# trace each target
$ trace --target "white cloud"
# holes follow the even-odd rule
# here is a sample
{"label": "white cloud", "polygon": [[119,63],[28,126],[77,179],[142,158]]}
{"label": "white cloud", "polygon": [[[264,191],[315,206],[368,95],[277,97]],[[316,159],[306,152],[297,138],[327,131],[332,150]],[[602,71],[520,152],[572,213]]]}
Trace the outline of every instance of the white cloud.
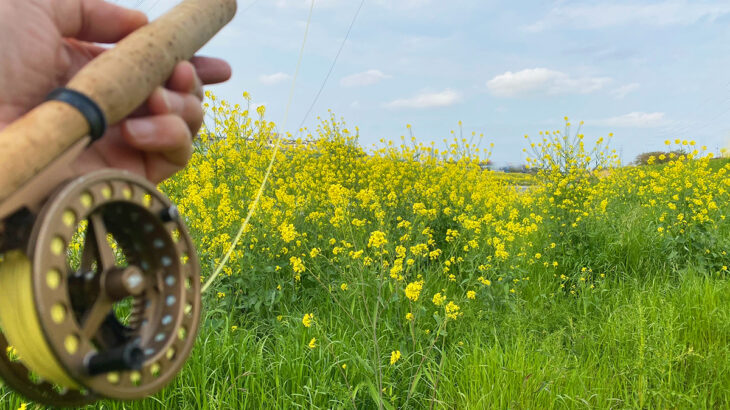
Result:
{"label": "white cloud", "polygon": [[391,76],[383,73],[381,70],[371,69],[364,72],[352,74],[341,79],[340,84],[345,87],[349,87],[362,86],[372,85],[377,83],[384,79],[391,78]]}
{"label": "white cloud", "polygon": [[668,124],[664,117],[666,115],[662,112],[645,113],[643,112],[632,112],[627,114],[608,118],[585,122],[602,126],[615,127],[642,128],[652,128],[662,126]]}
{"label": "white cloud", "polygon": [[455,90],[447,89],[441,92],[425,92],[410,98],[402,99],[397,99],[384,104],[384,107],[391,109],[408,108],[429,108],[451,106],[461,101],[461,94]]}
{"label": "white cloud", "polygon": [[271,74],[266,74],[259,76],[259,81],[263,84],[268,85],[272,85],[280,83],[291,79],[291,75],[281,72]]}
{"label": "white cloud", "polygon": [[618,99],[622,99],[628,94],[638,89],[640,84],[636,83],[631,83],[629,84],[623,85],[615,89],[610,92],[614,97]]}
{"label": "white cloud", "polygon": [[726,14],[730,13],[730,4],[714,4],[683,0],[667,0],[648,4],[637,4],[637,2],[605,2],[601,4],[587,4],[577,1],[563,2],[549,11],[546,16],[537,22],[525,28],[529,31],[537,32],[556,27],[567,27],[583,29],[597,29],[621,25],[653,26],[688,25],[706,19],[711,21]]}
{"label": "white cloud", "polygon": [[558,94],[587,94],[603,88],[612,79],[605,77],[572,77],[565,73],[544,68],[536,68],[522,70],[514,73],[510,71],[490,79],[486,84],[492,94],[499,97],[512,97],[541,94],[553,95]]}

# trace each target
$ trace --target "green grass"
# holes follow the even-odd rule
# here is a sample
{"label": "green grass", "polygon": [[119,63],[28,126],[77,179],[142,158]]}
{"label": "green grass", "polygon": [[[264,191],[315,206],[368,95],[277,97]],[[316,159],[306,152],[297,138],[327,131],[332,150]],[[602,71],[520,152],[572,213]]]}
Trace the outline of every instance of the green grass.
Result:
{"label": "green grass", "polygon": [[[605,282],[598,291],[578,297],[527,291],[521,302],[507,306],[475,321],[463,321],[460,334],[469,336],[443,347],[436,343],[437,359],[426,361],[418,388],[408,402],[407,407],[430,407],[432,400],[437,408],[726,408],[730,403],[730,281],[687,270],[674,278],[639,281],[628,278]],[[161,409],[178,408],[201,409],[245,408],[375,408],[372,375],[367,366],[369,346],[358,342],[358,337],[338,338],[352,333],[351,324],[333,319],[339,316],[334,305],[330,315],[319,306],[321,317],[331,317],[326,326],[333,344],[322,341],[319,347],[310,351],[298,316],[268,323],[250,317],[235,332],[231,328],[241,317],[214,308],[217,302],[209,299],[206,321],[194,352],[180,376],[162,392],[147,400],[131,403],[102,402],[95,409]],[[421,357],[406,357],[393,368],[386,368],[386,400],[402,407],[409,392],[398,379],[399,366],[416,367]],[[22,400],[6,392],[1,399],[7,408],[17,408]],[[344,362],[349,368],[340,371]]]}

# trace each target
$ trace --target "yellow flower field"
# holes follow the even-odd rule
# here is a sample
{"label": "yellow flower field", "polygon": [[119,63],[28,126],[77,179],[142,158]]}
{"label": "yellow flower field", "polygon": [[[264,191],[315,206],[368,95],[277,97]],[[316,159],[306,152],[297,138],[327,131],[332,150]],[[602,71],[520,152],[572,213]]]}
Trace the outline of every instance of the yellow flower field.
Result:
{"label": "yellow flower field", "polygon": [[[607,136],[593,143],[567,122],[564,130],[541,131],[525,140],[533,174],[507,174],[486,169],[492,147],[480,148],[480,136],[461,136],[461,124],[444,145],[419,143],[413,134],[397,143],[384,141],[370,150],[359,145],[357,129],[330,115],[315,129],[284,136],[272,172],[239,243],[204,296],[205,314],[197,345],[178,378],[157,396],[131,404],[104,402],[104,408],[388,408],[724,408],[730,406],[730,285],[728,274],[730,165],[691,141],[668,141],[667,151],[644,166],[620,165]],[[190,166],[159,187],[179,206],[198,249],[206,282],[220,264],[252,207],[279,137],[277,125],[265,119],[265,109],[233,106],[208,94],[209,127],[201,131]],[[24,401],[10,394],[8,408],[18,408]]]}
{"label": "yellow flower field", "polygon": [[[688,270],[701,271],[726,284],[726,216],[730,182],[727,165],[713,161],[712,155],[685,140],[673,143],[686,154],[672,156],[667,164],[622,168],[610,146],[610,134],[590,149],[579,129],[572,137],[567,117],[565,131],[541,131],[536,142],[528,138],[529,165],[540,170],[537,174],[512,177],[483,168],[491,153],[459,135],[441,147],[419,143],[413,135],[399,144],[384,141],[372,151],[358,145],[358,132],[331,114],[313,131],[303,129],[296,136],[286,135],[271,175],[250,222],[215,283],[211,309],[224,308],[236,328],[252,329],[265,323],[275,337],[297,342],[283,349],[289,354],[327,366],[335,363],[337,370],[327,376],[345,390],[302,401],[313,405],[337,397],[352,406],[424,406],[448,397],[464,405],[474,404],[458,386],[444,386],[440,379],[458,377],[485,346],[476,329],[497,329],[496,317],[548,305],[568,316],[610,306],[617,284],[627,280],[666,280]],[[231,245],[261,184],[279,134],[276,124],[266,120],[263,106],[254,112],[210,96],[208,110],[215,123],[202,131],[189,167],[161,187],[179,206],[198,245],[205,275],[211,274]],[[647,398],[647,376],[636,373],[622,399],[637,405],[669,402]],[[555,397],[547,392],[541,400],[522,403],[554,403]],[[594,404],[609,403],[613,395],[597,395]],[[293,395],[297,387],[283,389]]]}

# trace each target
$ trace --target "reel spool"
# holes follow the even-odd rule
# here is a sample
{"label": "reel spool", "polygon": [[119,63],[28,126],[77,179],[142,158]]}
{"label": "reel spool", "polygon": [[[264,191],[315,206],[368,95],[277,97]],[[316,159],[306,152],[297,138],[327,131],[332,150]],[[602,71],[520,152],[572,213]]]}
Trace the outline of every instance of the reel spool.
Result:
{"label": "reel spool", "polygon": [[[192,240],[172,203],[143,178],[120,170],[103,170],[74,179],[57,190],[40,210],[24,248],[8,252],[0,265],[0,285],[3,295],[0,299],[0,374],[10,386],[33,401],[53,405],[80,405],[104,398],[127,400],[141,399],[159,391],[178,373],[193,347],[201,315],[199,264]],[[81,247],[74,238],[85,226],[86,230]]]}

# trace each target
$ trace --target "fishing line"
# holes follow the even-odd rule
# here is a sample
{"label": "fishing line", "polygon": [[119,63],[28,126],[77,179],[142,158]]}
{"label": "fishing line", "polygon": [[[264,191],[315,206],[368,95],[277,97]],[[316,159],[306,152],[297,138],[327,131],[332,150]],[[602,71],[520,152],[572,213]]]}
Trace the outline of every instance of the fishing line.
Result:
{"label": "fishing line", "polygon": [[22,251],[15,250],[5,254],[5,259],[0,265],[0,287],[4,294],[0,299],[0,322],[9,345],[15,348],[21,361],[45,380],[50,381],[62,387],[78,389],[79,385],[67,373],[51,351],[41,327],[37,310],[34,301],[31,268],[31,263]]}
{"label": "fishing line", "polygon": [[[250,220],[262,194],[274,163],[278,152],[283,135],[283,133],[279,133],[275,144],[274,151],[262,183],[258,191],[254,201],[242,225],[228,250],[225,255],[224,259],[219,264],[210,278],[206,281],[201,290],[202,293],[206,292],[219,275],[222,270],[229,259],[232,252],[238,244]],[[362,0],[349,26],[346,34],[330,67],[328,72],[306,114],[299,127],[301,128],[320,96],[333,70],[356,21],[366,0]],[[286,129],[290,107],[293,97],[295,86],[303,56],[304,47],[306,43],[307,36],[311,22],[312,11],[314,6],[314,0],[312,0],[306,25],[304,37],[299,56],[296,71],[294,76],[286,109],[283,129]]]}
{"label": "fishing line", "polygon": [[303,125],[306,121],[312,110],[319,98],[326,84],[332,73],[345,44],[349,37],[352,29],[356,21],[365,2],[365,0],[362,0],[353,18],[350,23],[349,27],[343,41],[342,41],[328,72],[325,77],[316,95],[298,128],[301,129]]}
{"label": "fishing line", "polygon": [[[219,264],[212,275],[210,276],[201,289],[201,293],[205,293],[220,274],[240,240],[257,206],[271,172],[284,134],[280,132],[276,140],[271,158],[269,163],[262,183],[258,191],[246,217],[238,232],[223,259]],[[296,83],[299,73],[312,16],[314,5],[314,0],[312,0],[305,29],[304,37],[302,42],[294,76],[293,78],[288,100],[286,107],[283,125],[283,129],[286,129],[291,103],[292,101]]]}

